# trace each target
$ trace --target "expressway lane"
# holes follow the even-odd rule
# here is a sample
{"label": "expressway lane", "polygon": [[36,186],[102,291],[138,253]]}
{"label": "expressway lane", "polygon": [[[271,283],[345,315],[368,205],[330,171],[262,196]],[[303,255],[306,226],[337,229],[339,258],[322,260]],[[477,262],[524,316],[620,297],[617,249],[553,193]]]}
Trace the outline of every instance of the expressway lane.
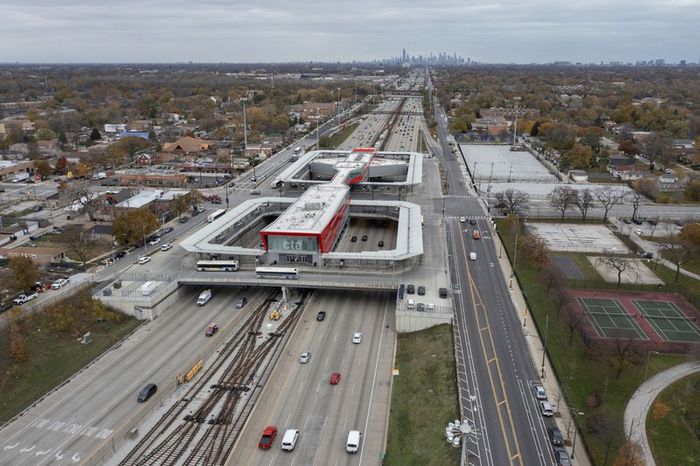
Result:
{"label": "expressway lane", "polygon": [[[0,430],[0,463],[18,465],[73,464],[73,460],[83,461],[95,454],[103,446],[113,441],[119,441],[118,433],[132,424],[132,420],[146,415],[158,406],[158,400],[172,390],[176,373],[186,370],[223,338],[224,332],[245,314],[240,312],[231,312],[231,303],[238,293],[234,290],[220,291],[203,309],[195,305],[198,289],[184,292],[182,299],[157,319],[142,326],[119,346],[109,351],[28,412],[22,418]],[[148,382],[155,382],[161,389],[149,403],[137,403],[136,394]],[[213,319],[223,327],[218,335],[208,340],[204,335],[204,329]]]}
{"label": "expressway lane", "polygon": [[[388,416],[388,395],[391,378],[391,361],[394,337],[393,308],[393,294],[356,294],[328,291],[316,293],[309,303],[285,354],[276,367],[270,384],[263,393],[231,456],[229,464],[274,465],[310,465],[377,464],[382,455],[385,423]],[[364,435],[362,448],[357,455],[348,455],[344,450],[347,431],[352,429],[361,430]],[[265,425],[275,425],[278,429],[278,437],[270,451],[262,451],[256,446]],[[293,452],[281,451],[280,444],[285,430],[290,428],[300,429],[300,433],[296,448]],[[358,346],[350,342],[353,331],[363,331],[363,341]],[[341,382],[334,387],[328,383],[332,372],[341,372]],[[299,364],[299,353],[309,351],[313,354],[308,364]],[[328,312],[325,321],[318,322],[315,315],[320,309]]]}

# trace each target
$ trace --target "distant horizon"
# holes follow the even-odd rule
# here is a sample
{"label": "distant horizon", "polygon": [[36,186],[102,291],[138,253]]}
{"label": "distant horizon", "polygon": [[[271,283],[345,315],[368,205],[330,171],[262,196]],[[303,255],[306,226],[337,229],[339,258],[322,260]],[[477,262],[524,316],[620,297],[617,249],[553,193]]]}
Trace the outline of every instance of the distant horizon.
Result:
{"label": "distant horizon", "polygon": [[237,0],[198,0],[195,4],[188,0],[122,0],[116,9],[110,4],[77,0],[4,0],[0,5],[3,26],[0,30],[0,61],[7,63],[109,63],[325,63],[364,63],[401,56],[404,48],[413,57],[430,50],[444,51],[487,64],[547,64],[560,61],[583,63],[635,62],[662,59],[674,63],[685,60],[696,64],[700,58],[700,0],[589,0],[583,3],[555,2],[544,0],[500,0],[493,2],[478,0],[435,0],[429,3],[407,0],[384,2],[369,0],[306,0],[303,5],[275,0],[248,2]]}

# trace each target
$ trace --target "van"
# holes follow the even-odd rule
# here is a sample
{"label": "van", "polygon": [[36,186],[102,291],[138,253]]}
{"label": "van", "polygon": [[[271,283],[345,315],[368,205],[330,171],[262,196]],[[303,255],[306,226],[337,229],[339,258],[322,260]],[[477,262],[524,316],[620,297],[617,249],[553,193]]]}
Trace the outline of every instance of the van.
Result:
{"label": "van", "polygon": [[473,261],[476,261],[477,257],[476,258],[476,253],[474,252],[470,252],[469,255],[469,259]]}
{"label": "van", "polygon": [[197,300],[197,305],[199,306],[203,306],[211,299],[212,295],[212,294],[211,290],[204,290],[199,296]]}
{"label": "van", "polygon": [[349,453],[355,453],[359,451],[362,434],[360,431],[351,430],[348,434],[346,445],[346,451]]}
{"label": "van", "polygon": [[288,429],[285,433],[282,440],[282,450],[289,451],[294,450],[299,434],[299,430],[295,429]]}

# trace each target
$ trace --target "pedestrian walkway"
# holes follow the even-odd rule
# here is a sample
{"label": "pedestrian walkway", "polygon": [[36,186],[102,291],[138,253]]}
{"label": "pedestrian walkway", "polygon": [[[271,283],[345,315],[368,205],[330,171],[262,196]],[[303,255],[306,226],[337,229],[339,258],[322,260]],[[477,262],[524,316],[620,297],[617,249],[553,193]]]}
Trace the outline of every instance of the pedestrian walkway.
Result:
{"label": "pedestrian walkway", "polygon": [[692,374],[700,371],[700,361],[694,361],[675,366],[657,374],[644,382],[633,394],[626,407],[624,417],[625,436],[640,446],[646,466],[654,466],[655,462],[648,441],[646,427],[646,420],[648,412],[657,396],[667,387],[678,380]]}

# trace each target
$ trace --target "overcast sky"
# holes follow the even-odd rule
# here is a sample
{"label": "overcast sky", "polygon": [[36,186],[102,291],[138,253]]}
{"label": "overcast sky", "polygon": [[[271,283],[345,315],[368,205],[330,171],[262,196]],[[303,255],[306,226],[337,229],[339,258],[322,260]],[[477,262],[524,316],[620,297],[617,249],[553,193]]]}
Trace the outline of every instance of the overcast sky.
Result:
{"label": "overcast sky", "polygon": [[411,54],[447,51],[484,62],[516,63],[547,62],[561,60],[590,62],[663,58],[670,62],[700,60],[700,0],[451,0],[297,0],[196,0],[122,0],[109,2],[101,0],[0,0],[0,62],[245,62],[334,61],[368,60],[400,55],[403,47]]}

